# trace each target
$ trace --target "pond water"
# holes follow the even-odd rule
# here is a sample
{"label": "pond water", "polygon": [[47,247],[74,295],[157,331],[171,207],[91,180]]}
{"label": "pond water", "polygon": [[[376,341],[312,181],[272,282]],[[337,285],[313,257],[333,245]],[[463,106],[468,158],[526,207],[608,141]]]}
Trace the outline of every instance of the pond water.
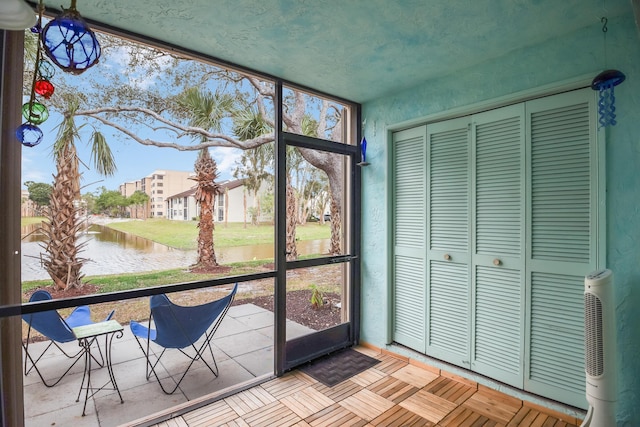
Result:
{"label": "pond water", "polygon": [[[197,250],[179,250],[142,238],[99,225],[94,224],[89,227],[88,231],[81,234],[78,239],[78,243],[87,242],[86,246],[79,256],[88,260],[83,267],[83,272],[86,276],[138,272],[188,267],[197,260]],[[21,231],[23,237],[21,246],[22,280],[28,281],[50,278],[40,263],[41,253],[45,252],[42,246],[45,236],[37,232],[37,225],[23,227]],[[273,259],[274,249],[272,244],[255,245],[225,248],[215,248],[217,260],[220,264],[260,259]],[[303,255],[328,253],[330,239],[298,241],[298,252]]]}

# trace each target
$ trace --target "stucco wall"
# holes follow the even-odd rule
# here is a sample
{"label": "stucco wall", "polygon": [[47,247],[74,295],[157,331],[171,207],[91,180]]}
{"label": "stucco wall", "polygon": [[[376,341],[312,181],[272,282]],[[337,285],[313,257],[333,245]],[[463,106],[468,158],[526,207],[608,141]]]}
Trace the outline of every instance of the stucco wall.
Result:
{"label": "stucco wall", "polygon": [[402,122],[578,77],[587,74],[594,76],[604,68],[615,68],[624,72],[628,79],[616,89],[618,125],[606,130],[607,200],[607,267],[614,271],[616,292],[618,371],[618,425],[640,426],[640,267],[640,38],[632,16],[609,19],[606,37],[606,65],[603,52],[603,35],[600,22],[594,18],[594,25],[565,38],[510,53],[499,59],[431,81],[407,91],[362,105],[368,149],[367,156],[372,165],[363,170],[363,283],[362,340],[380,346],[386,345],[388,317],[388,262],[390,243],[388,236],[388,213],[384,201],[387,195],[387,128]]}
{"label": "stucco wall", "polygon": [[[240,186],[230,190],[229,191],[228,204],[229,202],[228,211],[228,222],[243,222],[245,215],[244,201],[245,197],[244,193],[246,190],[244,186]],[[247,209],[255,205],[253,191],[248,191],[246,197]],[[247,212],[247,221],[251,220]]]}

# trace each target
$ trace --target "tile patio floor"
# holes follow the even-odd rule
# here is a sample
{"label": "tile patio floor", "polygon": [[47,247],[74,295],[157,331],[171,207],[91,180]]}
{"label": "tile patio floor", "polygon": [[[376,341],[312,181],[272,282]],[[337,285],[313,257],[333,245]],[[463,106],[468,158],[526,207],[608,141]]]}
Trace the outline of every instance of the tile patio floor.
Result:
{"label": "tile patio floor", "polygon": [[264,427],[279,426],[312,427],[329,426],[379,427],[383,426],[468,427],[493,426],[562,427],[580,425],[580,419],[547,410],[541,407],[506,395],[470,381],[424,365],[414,363],[369,348],[357,347],[359,351],[382,361],[366,371],[330,388],[297,370],[247,390],[155,425],[155,427],[188,427],[239,426]]}
{"label": "tile patio floor", "polygon": [[[217,379],[199,362],[194,365],[178,390],[172,395],[165,395],[153,377],[149,382],[145,377],[145,359],[128,325],[124,325],[124,336],[113,340],[112,354],[114,374],[124,401],[122,405],[115,391],[101,391],[87,401],[86,416],[81,416],[84,399],[76,400],[82,379],[83,361],[78,362],[71,372],[57,385],[52,388],[45,387],[35,372],[23,377],[24,387],[25,427],[71,426],[76,427],[94,426],[113,427],[203,396],[259,377],[273,375],[273,313],[252,304],[244,304],[230,308],[213,339],[214,351],[220,374]],[[68,366],[68,360],[57,349],[51,350],[38,364],[43,372],[61,372],[59,368]],[[312,330],[298,324],[287,322],[287,333],[292,337],[306,334]],[[92,370],[92,384],[101,385],[108,380],[106,369]],[[168,358],[169,362],[184,362],[185,358],[176,352],[176,358]],[[70,352],[78,349],[77,342],[65,343]],[[165,365],[172,372],[180,372],[177,368]],[[36,343],[33,347],[43,346],[47,343]]]}
{"label": "tile patio floor", "polygon": [[[193,369],[175,394],[165,396],[155,380],[145,381],[145,360],[127,325],[123,338],[113,340],[113,363],[115,376],[124,400],[122,405],[114,391],[101,391],[88,401],[85,418],[81,416],[83,400],[75,401],[82,378],[82,361],[54,388],[46,388],[35,373],[24,377],[25,427],[71,426],[76,427],[101,427],[151,425],[162,427],[231,426],[465,426],[541,426],[563,427],[580,425],[580,421],[574,417],[550,411],[439,370],[376,350],[362,347],[357,350],[382,361],[372,368],[330,389],[300,371],[295,371],[233,395],[223,394],[230,387],[259,378],[269,378],[273,371],[273,313],[251,304],[231,307],[214,338],[214,351],[220,372],[216,380],[204,366]],[[222,399],[178,416],[175,410],[190,403],[204,401],[206,395],[219,393]],[[52,352],[41,361],[43,369],[54,369],[64,356]],[[289,321],[287,331],[289,338],[305,334],[311,330]],[[92,372],[92,383],[101,385],[107,378],[106,369],[98,369]],[[176,366],[167,366],[172,373]]]}

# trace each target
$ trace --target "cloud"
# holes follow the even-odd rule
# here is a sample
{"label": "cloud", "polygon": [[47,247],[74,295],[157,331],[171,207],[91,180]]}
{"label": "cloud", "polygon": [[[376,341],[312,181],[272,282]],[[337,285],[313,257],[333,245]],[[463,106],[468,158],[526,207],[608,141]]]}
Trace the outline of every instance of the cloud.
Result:
{"label": "cloud", "polygon": [[113,49],[110,53],[107,62],[109,68],[114,68],[117,70],[130,69],[132,62],[136,64],[133,73],[127,75],[129,85],[136,88],[144,90],[153,86],[164,71],[174,66],[173,60],[169,55],[163,56],[155,56],[152,62],[142,58],[145,52],[143,47],[138,48],[131,46],[120,46]]}
{"label": "cloud", "polygon": [[137,77],[129,76],[129,85],[136,88],[140,89],[145,90],[151,87],[156,83],[156,77],[160,76],[156,71],[148,74]]}
{"label": "cloud", "polygon": [[233,148],[217,147],[212,150],[212,156],[215,160],[217,164],[221,180],[229,180],[233,178],[233,172],[236,166],[236,162],[239,161],[242,155],[242,150]]}
{"label": "cloud", "polygon": [[115,65],[119,67],[127,67],[129,63],[131,56],[131,50],[124,47],[118,47],[113,49],[109,53],[108,60],[103,61],[102,67],[111,68]]}

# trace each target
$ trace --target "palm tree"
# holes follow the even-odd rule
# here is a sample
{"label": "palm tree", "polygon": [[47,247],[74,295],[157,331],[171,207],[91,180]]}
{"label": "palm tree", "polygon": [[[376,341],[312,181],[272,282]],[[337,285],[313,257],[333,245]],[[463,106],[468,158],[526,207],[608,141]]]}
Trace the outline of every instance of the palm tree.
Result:
{"label": "palm tree", "polygon": [[[242,168],[236,169],[236,175],[242,174],[246,177],[245,182],[248,189],[254,192],[255,199],[258,199],[258,192],[263,181],[269,178],[269,174],[265,171],[268,165],[273,163],[275,153],[271,144],[264,144],[245,152],[241,160]],[[296,238],[297,212],[298,201],[295,190],[291,184],[291,164],[290,157],[295,156],[296,150],[292,148],[287,150],[287,179],[285,197],[286,195],[286,257],[289,262],[298,258]],[[234,117],[234,133],[240,140],[249,140],[273,132],[273,128],[266,120],[264,116],[252,106],[247,106],[242,112],[238,112]],[[258,204],[258,210],[256,214],[259,218],[260,208]]]}
{"label": "palm tree", "polygon": [[[289,261],[297,259],[296,229],[300,216],[299,208],[301,204],[299,199],[303,197],[303,187],[308,180],[301,175],[309,175],[311,164],[305,156],[306,152],[313,153],[313,150],[307,150],[297,147],[287,147],[286,162],[287,181],[285,194],[286,200],[286,254]],[[241,158],[241,163],[234,173],[236,177],[244,176],[247,188],[253,191],[256,196],[262,182],[268,178],[269,174],[265,172],[266,167],[273,162],[274,154],[272,145],[264,144],[246,151]],[[242,111],[236,111],[233,117],[234,126],[232,131],[242,141],[251,140],[273,132],[273,127],[267,120],[263,112],[254,105],[246,105]],[[288,126],[292,131],[317,138],[320,123],[308,115],[303,115],[296,121],[288,121]],[[331,254],[340,254],[340,206],[332,199],[332,214],[338,219],[331,224]],[[325,157],[325,161],[329,164],[335,163],[335,156]],[[300,188],[296,189],[292,184],[293,180]]]}
{"label": "palm tree", "polygon": [[138,209],[145,205],[150,199],[149,195],[144,192],[140,190],[135,190],[133,194],[129,198],[128,196],[127,202],[130,207],[133,206],[134,210],[130,209],[130,213],[132,218],[138,218]]}
{"label": "palm tree", "polygon": [[193,179],[197,182],[197,188],[195,194],[195,200],[200,206],[200,220],[198,223],[199,230],[198,239],[198,258],[194,268],[208,268],[218,266],[214,248],[214,241],[213,237],[214,225],[214,206],[215,196],[221,193],[220,187],[215,181],[218,175],[216,162],[211,157],[208,149],[202,149],[199,153],[195,166],[196,175]]}
{"label": "palm tree", "polygon": [[[261,209],[259,195],[259,191],[263,184],[263,182],[268,180],[271,176],[268,171],[269,166],[273,164],[274,158],[273,144],[267,143],[244,151],[240,160],[240,164],[236,168],[234,172],[234,177],[243,179],[244,186],[246,190],[252,192],[254,197],[255,206],[255,214],[252,219],[258,222],[261,214]],[[245,109],[235,112],[233,119],[233,133],[241,140],[249,140],[260,136],[269,134],[273,132],[272,127],[265,121],[263,116],[258,112],[254,106],[246,106]],[[247,207],[245,202],[245,218]]]}
{"label": "palm tree", "polygon": [[295,191],[288,178],[287,177],[286,192],[286,243],[285,252],[287,261],[297,260],[298,255],[297,251],[296,236],[297,214],[297,199],[295,195]]}
{"label": "palm tree", "polygon": [[[214,248],[214,210],[215,196],[221,193],[221,187],[214,181],[219,177],[215,160],[211,157],[208,148],[203,148],[199,152],[194,168],[196,175],[193,179],[198,183],[195,195],[196,202],[200,205],[200,215],[198,239],[198,258],[193,268],[209,268],[218,266]],[[178,104],[184,109],[182,113],[190,116],[189,125],[209,130],[218,131],[222,128],[222,119],[230,114],[234,108],[234,100],[230,95],[217,93],[204,92],[196,88],[189,88],[178,97]]]}
{"label": "palm tree", "polygon": [[[83,286],[81,269],[85,260],[77,255],[83,250],[83,244],[78,244],[76,235],[82,226],[78,214],[81,210],[80,203],[80,181],[79,160],[74,140],[79,137],[74,118],[74,114],[80,104],[74,99],[70,99],[53,148],[53,155],[56,162],[57,172],[54,177],[54,181],[49,208],[46,214],[48,221],[43,223],[43,230],[47,238],[44,247],[46,252],[43,256],[43,263],[56,288],[66,290]],[[95,131],[92,136],[92,159],[97,171],[106,176],[112,175],[116,170],[115,161],[103,135]]]}

